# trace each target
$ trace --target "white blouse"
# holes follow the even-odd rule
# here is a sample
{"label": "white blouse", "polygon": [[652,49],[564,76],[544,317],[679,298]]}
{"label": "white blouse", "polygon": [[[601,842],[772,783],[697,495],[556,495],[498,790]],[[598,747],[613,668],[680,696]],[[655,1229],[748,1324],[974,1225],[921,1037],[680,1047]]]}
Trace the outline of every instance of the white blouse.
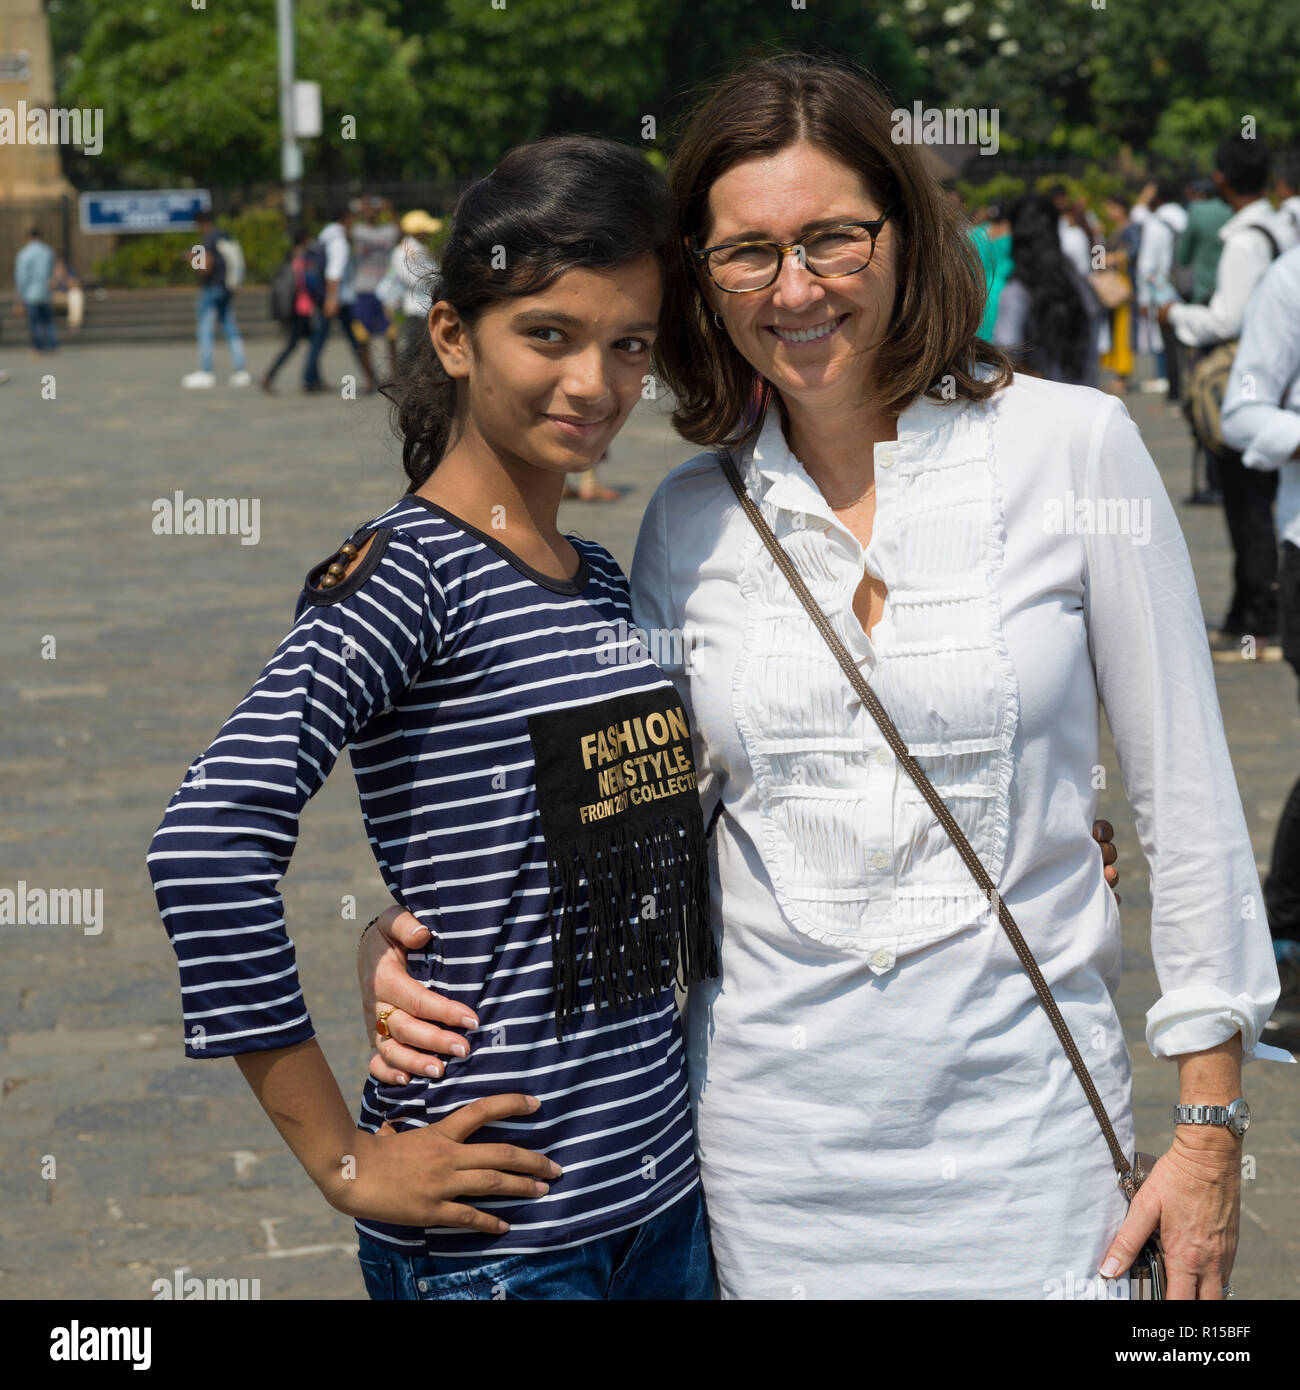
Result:
{"label": "white blouse", "polygon": [[[650,499],[631,574],[636,620],[692,712],[705,815],[721,800],[713,867],[713,923],[721,942],[722,978],[691,989],[686,1029],[699,1152],[724,1297],[1043,1297],[1095,1274],[1126,1209],[1100,1130],[1038,999],[983,894],[891,751],[732,495],[711,452],[674,469]],[[1129,1059],[1113,1001],[1121,964],[1120,919],[1091,830],[1102,780],[1099,708],[1104,703],[1152,882],[1151,948],[1163,992],[1147,1014],[1146,1042],[1158,1057],[1205,1049],[1241,1030],[1246,1055],[1288,1057],[1256,1042],[1279,991],[1255,863],[1223,731],[1203,620],[1186,545],[1153,461],[1121,401],[1092,389],[1021,377],[987,403],[917,401],[898,418],[898,441],[875,445],[876,516],[864,550],[788,449],[775,407],[740,462],[750,493],[988,869],[1044,971],[1127,1151],[1133,1147]],[[869,640],[851,607],[864,571],[885,582],[885,609]]]}

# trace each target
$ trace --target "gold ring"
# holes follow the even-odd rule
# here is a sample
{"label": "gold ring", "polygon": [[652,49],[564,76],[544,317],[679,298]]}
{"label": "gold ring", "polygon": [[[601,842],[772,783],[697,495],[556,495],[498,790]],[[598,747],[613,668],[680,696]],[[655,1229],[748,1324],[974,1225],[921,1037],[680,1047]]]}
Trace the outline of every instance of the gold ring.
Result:
{"label": "gold ring", "polygon": [[377,1020],[377,1029],[378,1035],[382,1038],[386,1038],[391,1036],[387,1024],[387,1020],[396,1010],[396,1006],[391,1006],[379,1012]]}

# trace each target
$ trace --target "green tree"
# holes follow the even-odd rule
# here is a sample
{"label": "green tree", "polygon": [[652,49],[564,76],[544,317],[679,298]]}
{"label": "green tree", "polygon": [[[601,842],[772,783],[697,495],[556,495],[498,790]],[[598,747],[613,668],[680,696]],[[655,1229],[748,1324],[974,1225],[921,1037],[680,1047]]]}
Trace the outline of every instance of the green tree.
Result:
{"label": "green tree", "polygon": [[443,0],[409,15],[422,31],[423,51],[418,72],[426,134],[424,152],[436,172],[462,175],[485,172],[506,147],[552,132],[581,131],[606,134],[634,142],[641,140],[638,118],[662,79],[662,52],[651,31],[653,8],[638,0],[510,0],[500,9],[480,0]]}
{"label": "green tree", "polygon": [[660,103],[676,117],[699,96],[703,88],[746,59],[787,48],[847,57],[863,65],[899,99],[910,101],[923,85],[924,73],[914,56],[906,32],[888,6],[867,5],[860,0],[807,0],[806,8],[795,9],[790,3],[756,3],[752,0],[675,0],[655,7],[665,55]]}
{"label": "green tree", "polygon": [[[89,10],[82,0],[62,0],[70,9],[51,30],[58,41],[76,44],[59,52],[60,102],[104,111],[104,152],[83,165],[85,177],[137,186],[175,182],[232,184],[274,179],[279,175],[279,116],[274,6],[270,4],[233,6],[212,0],[202,10],[178,3],[140,5],[133,0],[97,0]],[[297,73],[322,84],[325,135],[305,147],[308,174],[400,172],[411,152],[419,150],[420,104],[410,73],[419,44],[389,26],[381,10],[355,9],[339,0],[296,0]],[[356,139],[342,138],[344,117],[354,118]],[[86,25],[77,38],[73,26],[81,20]]]}
{"label": "green tree", "polygon": [[1023,157],[1095,153],[1098,143],[1093,126],[1091,87],[1106,34],[1104,12],[1094,9],[1091,0],[1011,0],[894,0],[893,9],[925,73],[924,89],[916,94],[929,106],[996,109],[999,116],[999,149]]}
{"label": "green tree", "polygon": [[1254,117],[1256,136],[1272,144],[1291,144],[1300,139],[1300,58],[1296,38],[1296,7],[1269,0],[1218,0],[1218,4],[1136,5],[1112,2],[1105,25],[1106,43],[1093,89],[1098,121],[1139,148],[1151,143],[1174,159],[1206,158],[1219,137],[1241,127],[1243,117]]}
{"label": "green tree", "polygon": [[[506,0],[375,0],[361,9],[337,0],[296,0],[297,75],[321,82],[325,134],[304,146],[307,179],[359,174],[377,177],[471,176],[486,171],[505,147],[554,131],[602,132],[664,154],[666,132],[698,87],[747,54],[772,45],[816,46],[857,57],[896,89],[919,90],[921,78],[902,29],[886,11],[878,15],[859,0],[809,0],[805,10],[780,0]],[[178,0],[58,0],[52,23],[63,101],[105,110],[105,153],[73,173],[80,184],[241,183],[279,177],[274,5],[211,0],[199,11]]]}

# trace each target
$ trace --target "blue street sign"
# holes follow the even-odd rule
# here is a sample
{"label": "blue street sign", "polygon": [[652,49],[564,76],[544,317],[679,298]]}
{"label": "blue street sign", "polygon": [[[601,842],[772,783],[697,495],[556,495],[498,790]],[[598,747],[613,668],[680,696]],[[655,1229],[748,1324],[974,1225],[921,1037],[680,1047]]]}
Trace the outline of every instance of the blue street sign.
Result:
{"label": "blue street sign", "polygon": [[83,232],[116,233],[149,232],[193,229],[198,213],[210,209],[210,195],[207,189],[166,191],[136,191],[83,193],[79,195],[80,226]]}

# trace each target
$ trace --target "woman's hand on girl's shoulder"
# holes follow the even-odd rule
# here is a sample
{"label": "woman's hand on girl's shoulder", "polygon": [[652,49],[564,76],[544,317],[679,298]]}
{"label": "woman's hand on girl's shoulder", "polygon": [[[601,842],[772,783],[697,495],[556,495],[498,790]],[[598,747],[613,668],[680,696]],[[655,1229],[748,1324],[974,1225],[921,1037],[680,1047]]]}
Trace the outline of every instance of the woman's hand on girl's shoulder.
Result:
{"label": "woman's hand on girl's shoulder", "polygon": [[448,1028],[471,1031],[479,1027],[476,1015],[466,1006],[422,986],[407,971],[407,952],[427,947],[432,935],[414,915],[399,906],[390,906],[363,932],[358,946],[357,967],[366,1032],[376,1050],[370,1065],[371,1076],[382,1083],[404,1085],[414,1076],[441,1077],[444,1066],[435,1054],[467,1057],[470,1044],[463,1032],[451,1032]]}
{"label": "woman's hand on girl's shoulder", "polygon": [[1104,876],[1107,883],[1115,893],[1116,904],[1123,902],[1116,888],[1118,881],[1118,871],[1114,866],[1118,859],[1118,851],[1112,842],[1113,827],[1107,820],[1094,820],[1092,832],[1094,839],[1099,843],[1104,869]]}

